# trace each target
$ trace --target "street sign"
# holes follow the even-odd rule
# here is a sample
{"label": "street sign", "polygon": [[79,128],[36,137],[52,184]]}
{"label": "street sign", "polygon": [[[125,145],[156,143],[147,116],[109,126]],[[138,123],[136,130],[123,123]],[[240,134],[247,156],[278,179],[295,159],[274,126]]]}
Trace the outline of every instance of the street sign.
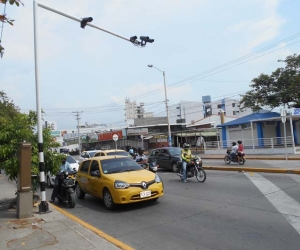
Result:
{"label": "street sign", "polygon": [[118,135],[116,134],[113,135],[113,140],[116,141],[118,141]]}
{"label": "street sign", "polygon": [[282,123],[285,123],[286,122],[287,110],[285,109],[281,109],[281,115]]}

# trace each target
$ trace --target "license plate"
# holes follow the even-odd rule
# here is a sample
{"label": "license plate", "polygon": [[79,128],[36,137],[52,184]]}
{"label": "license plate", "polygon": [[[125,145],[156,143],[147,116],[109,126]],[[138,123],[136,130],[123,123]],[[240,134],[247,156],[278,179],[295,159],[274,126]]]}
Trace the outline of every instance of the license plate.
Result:
{"label": "license plate", "polygon": [[151,195],[151,190],[146,191],[140,192],[140,198],[144,198],[152,196]]}

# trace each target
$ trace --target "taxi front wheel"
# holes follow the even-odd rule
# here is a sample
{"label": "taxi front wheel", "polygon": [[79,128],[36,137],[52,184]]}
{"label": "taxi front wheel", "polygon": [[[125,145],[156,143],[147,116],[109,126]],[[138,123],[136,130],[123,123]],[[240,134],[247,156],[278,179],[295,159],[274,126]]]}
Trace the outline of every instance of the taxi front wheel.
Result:
{"label": "taxi front wheel", "polygon": [[78,183],[77,183],[75,188],[75,192],[78,199],[84,199],[85,195],[85,194],[80,187]]}
{"label": "taxi front wheel", "polygon": [[108,189],[104,189],[103,194],[103,198],[104,204],[106,208],[106,209],[111,210],[113,210],[115,208],[115,204],[111,195]]}

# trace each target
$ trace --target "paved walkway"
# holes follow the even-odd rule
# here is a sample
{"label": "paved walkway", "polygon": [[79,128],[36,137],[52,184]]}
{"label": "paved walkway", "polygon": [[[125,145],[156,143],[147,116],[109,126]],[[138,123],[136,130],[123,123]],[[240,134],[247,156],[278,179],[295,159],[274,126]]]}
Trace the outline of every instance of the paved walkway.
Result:
{"label": "paved walkway", "polygon": [[27,250],[32,249],[55,250],[88,250],[99,249],[103,250],[124,249],[134,249],[121,242],[73,216],[68,215],[65,211],[51,204],[48,205],[51,212],[43,214],[38,214],[38,207],[33,207],[33,216],[25,219],[16,219],[15,198],[16,186],[15,182],[8,181],[5,175],[0,174],[0,250],[10,249]]}

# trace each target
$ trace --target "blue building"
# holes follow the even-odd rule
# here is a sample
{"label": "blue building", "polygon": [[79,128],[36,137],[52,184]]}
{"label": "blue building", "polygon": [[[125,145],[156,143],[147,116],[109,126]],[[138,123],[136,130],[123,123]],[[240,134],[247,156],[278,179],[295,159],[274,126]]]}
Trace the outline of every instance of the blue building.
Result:
{"label": "blue building", "polygon": [[[220,133],[220,141],[219,149],[223,149],[231,147],[233,141],[242,140],[248,154],[284,154],[287,147],[287,153],[293,154],[300,150],[300,121],[300,114],[294,112],[287,116],[285,124],[282,122],[281,115],[276,112],[269,112],[267,113],[254,113],[226,123],[219,125]],[[284,128],[286,128],[286,136],[284,136]],[[215,153],[208,150],[206,153]],[[285,148],[285,140],[287,146]]]}

